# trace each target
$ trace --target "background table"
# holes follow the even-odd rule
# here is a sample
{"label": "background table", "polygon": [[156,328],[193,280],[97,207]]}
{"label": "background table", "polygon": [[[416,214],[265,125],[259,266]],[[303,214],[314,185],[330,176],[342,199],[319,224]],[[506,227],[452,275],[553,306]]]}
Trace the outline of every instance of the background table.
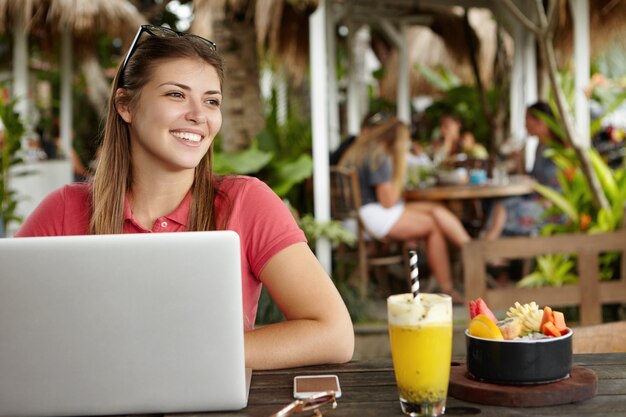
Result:
{"label": "background table", "polygon": [[434,201],[451,200],[460,200],[494,198],[499,198],[529,194],[533,192],[533,186],[534,182],[531,177],[524,175],[509,176],[508,182],[498,183],[489,182],[485,184],[477,185],[466,184],[456,185],[438,185],[421,188],[419,187],[405,190],[405,199],[408,201],[430,200]]}
{"label": "background table", "polygon": [[522,175],[510,176],[506,182],[498,183],[489,182],[481,185],[464,184],[458,185],[441,185],[409,189],[405,190],[405,201],[438,201],[446,205],[465,225],[469,233],[475,237],[483,228],[488,216],[483,202],[494,199],[532,194],[534,181],[530,176]]}
{"label": "background table", "polygon": [[[292,400],[293,377],[297,375],[338,374],[344,396],[338,400],[338,407],[327,415],[337,417],[385,417],[402,416],[398,399],[392,365],[390,359],[378,359],[366,361],[356,361],[342,365],[320,366],[272,371],[261,371],[253,373],[248,407],[238,412],[197,414],[193,415],[248,417],[267,417]],[[574,355],[574,364],[581,365],[595,371],[599,378],[597,395],[589,401],[550,407],[518,408],[490,406],[466,402],[448,396],[446,415],[479,415],[485,417],[530,416],[626,416],[626,353]]]}

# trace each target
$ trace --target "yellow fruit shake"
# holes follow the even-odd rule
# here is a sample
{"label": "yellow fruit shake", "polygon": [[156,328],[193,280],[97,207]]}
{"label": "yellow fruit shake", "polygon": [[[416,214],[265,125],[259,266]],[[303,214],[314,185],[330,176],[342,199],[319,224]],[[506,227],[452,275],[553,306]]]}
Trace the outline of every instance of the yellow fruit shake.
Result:
{"label": "yellow fruit shake", "polygon": [[412,294],[391,295],[387,300],[389,328],[391,351],[402,411],[410,416],[438,416],[444,414],[450,371],[452,340],[452,306],[451,297],[441,294],[419,294],[414,302]]}

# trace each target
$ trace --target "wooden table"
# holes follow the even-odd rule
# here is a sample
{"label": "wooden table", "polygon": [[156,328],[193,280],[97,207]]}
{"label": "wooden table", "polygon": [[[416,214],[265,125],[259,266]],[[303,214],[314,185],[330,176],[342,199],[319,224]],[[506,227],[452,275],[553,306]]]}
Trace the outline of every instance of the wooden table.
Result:
{"label": "wooden table", "polygon": [[[292,400],[292,382],[295,375],[335,374],[339,376],[343,396],[338,401],[338,407],[329,413],[329,417],[385,417],[402,416],[398,399],[391,359],[376,359],[365,361],[355,361],[344,365],[322,366],[272,371],[259,371],[253,373],[248,407],[240,412],[196,414],[195,415],[245,417],[267,417]],[[626,416],[626,353],[574,355],[574,364],[583,366],[594,371],[598,377],[598,387],[597,394],[593,399],[577,403],[549,407],[521,408],[490,406],[467,402],[448,397],[446,415],[479,415],[485,417],[532,416]]]}
{"label": "wooden table", "polygon": [[533,179],[525,175],[510,176],[507,182],[499,183],[490,182],[480,185],[463,184],[459,185],[439,185],[420,188],[420,187],[409,189],[405,191],[405,200],[410,201],[429,200],[434,201],[457,200],[466,200],[508,197],[529,194],[533,192]]}
{"label": "wooden table", "polygon": [[526,175],[509,176],[508,181],[501,183],[490,182],[480,185],[463,184],[459,185],[440,185],[407,189],[404,196],[406,201],[438,201],[443,203],[463,221],[465,225],[481,229],[487,219],[481,203],[484,200],[532,194],[534,180]]}

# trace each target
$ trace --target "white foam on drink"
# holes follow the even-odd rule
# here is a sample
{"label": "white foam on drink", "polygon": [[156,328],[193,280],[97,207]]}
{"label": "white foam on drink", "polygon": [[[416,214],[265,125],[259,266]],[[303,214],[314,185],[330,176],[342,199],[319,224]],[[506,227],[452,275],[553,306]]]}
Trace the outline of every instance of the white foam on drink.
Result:
{"label": "white foam on drink", "polygon": [[412,293],[403,294],[393,295],[388,298],[388,320],[390,324],[405,326],[412,326],[420,324],[437,323],[450,323],[452,319],[452,305],[450,296],[439,294],[428,294],[420,293],[414,301]]}

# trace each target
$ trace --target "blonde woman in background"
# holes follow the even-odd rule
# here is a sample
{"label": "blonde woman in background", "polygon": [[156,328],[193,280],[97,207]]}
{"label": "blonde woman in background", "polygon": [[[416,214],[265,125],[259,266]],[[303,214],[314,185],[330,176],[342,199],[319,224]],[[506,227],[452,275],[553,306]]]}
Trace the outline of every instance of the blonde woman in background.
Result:
{"label": "blonde woman in background", "polygon": [[406,155],[409,149],[410,139],[408,127],[394,117],[390,117],[364,132],[348,150],[341,160],[339,165],[357,168],[362,202],[362,206],[359,214],[368,231],[379,238],[391,238],[401,240],[415,240],[421,238],[426,239],[428,263],[442,291],[452,295],[454,302],[463,302],[463,297],[453,288],[447,244],[447,240],[459,248],[471,238],[457,217],[442,205],[429,202],[406,202],[402,200],[407,164]]}

